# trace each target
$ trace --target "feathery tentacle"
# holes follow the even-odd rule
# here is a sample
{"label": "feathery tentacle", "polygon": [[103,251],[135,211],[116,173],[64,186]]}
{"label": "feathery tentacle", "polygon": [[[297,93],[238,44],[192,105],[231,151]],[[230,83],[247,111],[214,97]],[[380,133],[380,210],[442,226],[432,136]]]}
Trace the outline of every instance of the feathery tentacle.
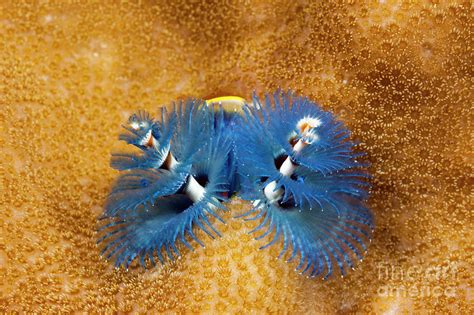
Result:
{"label": "feathery tentacle", "polygon": [[266,95],[264,102],[254,95],[253,104],[245,106],[243,122],[235,126],[235,146],[237,167],[243,198],[254,201],[254,208],[242,216],[251,220],[260,220],[257,226],[251,233],[263,232],[256,236],[257,239],[269,238],[262,249],[282,242],[281,258],[288,252],[289,262],[299,256],[299,263],[295,269],[310,276],[324,274],[324,278],[330,277],[337,265],[341,275],[345,275],[347,270],[354,267],[353,259],[361,259],[371,235],[373,227],[373,218],[365,203],[370,185],[368,181],[367,164],[361,161],[363,154],[354,152],[355,143],[351,141],[349,130],[330,113],[322,110],[318,105],[303,97],[296,96],[290,92],[286,93],[277,91],[274,95]]}
{"label": "feathery tentacle", "polygon": [[153,265],[155,254],[162,264],[167,257],[172,260],[181,253],[175,243],[180,242],[189,249],[193,249],[192,240],[204,247],[193,230],[198,227],[213,238],[221,235],[209,218],[224,222],[218,212],[225,210],[223,203],[226,199],[233,175],[231,156],[232,146],[231,134],[225,130],[227,122],[222,108],[211,106],[200,100],[191,100],[175,104],[174,110],[168,113],[162,109],[160,120],[153,120],[147,112],[140,112],[131,116],[128,125],[124,127],[128,132],[119,138],[136,147],[143,152],[139,155],[120,153],[113,154],[111,165],[120,170],[124,171],[113,186],[105,207],[103,218],[105,222],[99,230],[100,236],[97,242],[103,245],[102,253],[108,258],[114,258],[116,266],[128,266],[136,257],[144,267],[146,257]]}

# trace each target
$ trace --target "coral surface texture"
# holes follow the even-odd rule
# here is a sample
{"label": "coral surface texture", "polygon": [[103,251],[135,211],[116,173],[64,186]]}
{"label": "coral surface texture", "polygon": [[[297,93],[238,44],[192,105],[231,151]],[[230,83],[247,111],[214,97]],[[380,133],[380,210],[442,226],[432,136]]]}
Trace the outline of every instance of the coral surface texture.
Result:
{"label": "coral surface texture", "polygon": [[[0,1],[0,313],[143,312],[260,314],[273,312],[297,314],[394,313],[436,313],[473,314],[473,264],[472,171],[473,65],[473,9],[471,1],[302,1],[298,0],[196,1],[30,1]],[[252,203],[235,197],[229,201],[225,224],[217,225],[222,237],[214,239],[197,231],[206,247],[194,246],[194,252],[182,246],[182,256],[174,261],[145,270],[135,262],[126,271],[101,257],[97,239],[97,218],[101,214],[110,189],[119,172],[110,167],[110,153],[123,148],[117,138],[129,116],[141,108],[156,116],[160,106],[172,106],[173,101],[195,97],[205,99],[231,94],[250,99],[254,91],[260,97],[279,88],[307,96],[345,123],[371,163],[372,185],[368,202],[376,224],[366,256],[344,276],[308,278],[295,272],[296,262],[277,258],[283,244],[262,250],[258,249],[269,240],[257,240],[250,232],[258,222],[234,218],[252,208]]]}

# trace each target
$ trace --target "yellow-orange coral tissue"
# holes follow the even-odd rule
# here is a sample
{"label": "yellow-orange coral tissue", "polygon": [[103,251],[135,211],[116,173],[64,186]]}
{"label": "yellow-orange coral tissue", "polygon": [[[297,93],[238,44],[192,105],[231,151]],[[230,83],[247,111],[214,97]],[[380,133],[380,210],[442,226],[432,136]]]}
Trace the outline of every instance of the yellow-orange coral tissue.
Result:
{"label": "yellow-orange coral tissue", "polygon": [[[309,314],[364,313],[412,313],[473,314],[472,129],[472,3],[468,1],[283,1],[160,1],[131,2],[0,2],[0,245],[0,313],[147,313],[272,313]],[[162,105],[171,111],[173,104],[195,97],[204,100],[202,104],[232,108],[240,118],[258,108],[242,109],[242,103],[253,103],[252,94],[264,104],[265,93],[281,90],[305,96],[350,129],[351,140],[369,165],[371,189],[367,203],[376,224],[364,255],[344,277],[306,277],[295,270],[300,260],[277,259],[285,245],[281,242],[263,249],[275,232],[260,240],[252,230],[265,219],[245,220],[239,217],[255,207],[254,201],[233,197],[223,203],[228,210],[217,213],[225,223],[209,218],[221,236],[196,229],[195,235],[205,246],[192,243],[193,250],[177,244],[181,256],[151,268],[149,258],[142,269],[139,260],[133,260],[126,271],[101,257],[97,222],[118,172],[110,167],[110,152],[133,152],[117,140],[121,127],[134,113],[159,117]],[[318,120],[309,118],[298,123],[292,145],[299,150],[319,137]],[[286,157],[274,161],[281,171],[300,180],[296,160]],[[282,197],[276,186],[260,193],[272,200]],[[190,189],[192,197],[200,201],[202,190]],[[146,133],[143,146],[157,145]],[[173,166],[172,158],[163,163]]]}

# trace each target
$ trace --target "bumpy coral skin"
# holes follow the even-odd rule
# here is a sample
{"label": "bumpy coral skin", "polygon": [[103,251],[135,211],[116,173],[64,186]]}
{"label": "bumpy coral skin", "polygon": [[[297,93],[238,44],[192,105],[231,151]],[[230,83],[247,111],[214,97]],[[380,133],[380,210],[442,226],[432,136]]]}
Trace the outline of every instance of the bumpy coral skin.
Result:
{"label": "bumpy coral skin", "polygon": [[[472,35],[473,11],[471,1],[301,1],[297,0],[201,1],[178,0],[174,1],[84,2],[0,1],[0,227],[0,313],[150,312],[263,313],[445,313],[472,314],[472,161]],[[111,149],[121,149],[115,137],[121,124],[139,107],[155,114],[159,105],[191,96],[251,95],[252,91],[274,91],[277,87],[290,88],[322,105],[343,120],[371,159],[372,188],[369,204],[378,221],[366,259],[344,278],[332,277],[324,282],[303,278],[293,271],[295,266],[276,259],[280,248],[258,251],[263,242],[254,241],[250,232],[254,222],[228,218],[228,225],[216,225],[223,237],[206,243],[181,259],[151,271],[114,269],[97,254],[96,218],[102,214],[103,203],[118,172],[109,166]],[[456,272],[437,279],[423,277],[423,271],[456,266]],[[250,210],[251,203],[233,199],[228,209],[238,213]],[[428,295],[426,288],[437,288],[438,296]],[[382,296],[384,287],[393,290]]]}
{"label": "bumpy coral skin", "polygon": [[[192,250],[189,238],[204,246],[196,236],[192,228],[200,228],[213,238],[215,234],[220,235],[211,223],[209,217],[215,218],[223,222],[218,212],[226,209],[222,204],[228,192],[233,176],[230,158],[232,140],[225,127],[231,122],[225,120],[222,108],[216,108],[198,100],[191,100],[184,102],[180,102],[167,116],[163,108],[161,121],[155,121],[145,112],[131,115],[125,128],[127,132],[119,136],[120,139],[139,148],[142,152],[138,154],[114,153],[111,164],[117,169],[126,171],[116,181],[107,200],[102,220],[106,221],[99,230],[102,234],[97,243],[104,243],[102,253],[107,259],[114,258],[116,266],[124,265],[126,269],[137,256],[141,263],[145,267],[147,257],[155,266],[155,257],[164,262],[162,251],[172,260],[181,255],[176,243],[179,241]],[[190,185],[199,190],[197,196],[190,196],[186,192]],[[199,177],[203,179],[202,183],[198,182]]]}
{"label": "bumpy coral skin", "polygon": [[354,268],[354,257],[361,260],[373,227],[372,215],[365,205],[368,186],[367,164],[360,161],[362,154],[354,152],[354,143],[349,140],[349,131],[328,112],[323,111],[318,105],[304,97],[278,91],[272,95],[266,95],[264,104],[255,95],[252,105],[245,107],[245,117],[235,128],[237,170],[241,178],[243,198],[253,201],[253,208],[241,216],[251,220],[261,220],[260,224],[251,231],[261,233],[256,239],[262,239],[270,235],[269,242],[260,248],[265,248],[271,245],[284,243],[279,257],[290,251],[288,262],[299,256],[299,263],[295,269],[314,277],[322,273],[324,280],[333,273],[333,264],[338,266],[341,274],[345,276],[347,268]]}

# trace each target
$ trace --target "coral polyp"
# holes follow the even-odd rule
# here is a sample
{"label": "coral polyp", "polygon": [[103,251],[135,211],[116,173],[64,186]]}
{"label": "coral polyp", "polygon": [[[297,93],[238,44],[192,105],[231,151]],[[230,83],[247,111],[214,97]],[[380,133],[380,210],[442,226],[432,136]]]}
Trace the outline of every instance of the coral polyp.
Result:
{"label": "coral polyp", "polygon": [[[177,1],[0,1],[0,247],[0,313],[237,313],[241,314],[262,313],[447,313],[472,314],[472,182],[472,43],[473,1]],[[258,252],[261,241],[253,241],[254,234],[246,234],[256,222],[228,218],[233,214],[249,211],[250,202],[233,199],[223,217],[229,223],[215,225],[224,237],[210,242],[204,232],[196,234],[207,247],[194,246],[195,250],[174,263],[146,272],[116,270],[98,256],[94,229],[117,171],[108,166],[118,127],[138,108],[143,108],[159,120],[156,103],[165,104],[169,112],[174,108],[168,101],[192,96],[249,95],[254,91],[271,91],[278,87],[292,88],[314,100],[343,120],[372,163],[369,206],[376,219],[376,228],[364,263],[342,280],[332,276],[328,282],[307,280],[293,272],[294,264],[275,259],[281,248],[275,245]],[[425,271],[443,270],[447,267],[457,271],[435,279],[425,277]]]}

